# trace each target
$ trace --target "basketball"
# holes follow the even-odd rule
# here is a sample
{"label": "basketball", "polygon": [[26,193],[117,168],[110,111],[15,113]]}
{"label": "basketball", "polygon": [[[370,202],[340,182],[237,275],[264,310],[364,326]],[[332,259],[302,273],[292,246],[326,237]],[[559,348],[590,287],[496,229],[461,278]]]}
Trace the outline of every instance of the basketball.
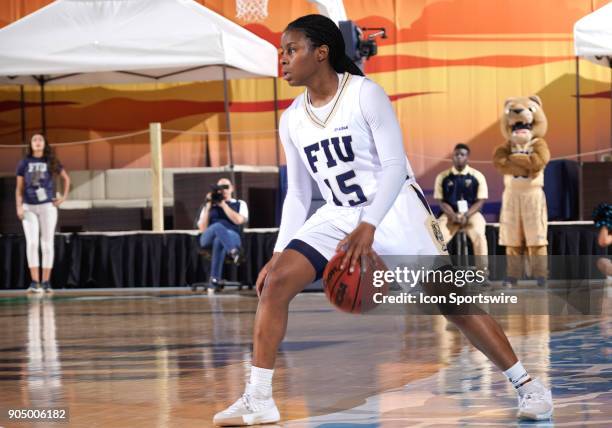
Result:
{"label": "basketball", "polygon": [[355,266],[354,272],[350,273],[348,265],[343,269],[340,268],[345,252],[338,252],[327,264],[323,274],[323,285],[324,291],[328,299],[334,306],[342,311],[356,314],[365,313],[375,308],[377,305],[374,301],[373,297],[375,293],[381,293],[386,294],[388,287],[385,285],[379,288],[373,287],[373,272],[376,270],[385,270],[386,266],[382,260],[373,250],[371,256],[362,256]]}

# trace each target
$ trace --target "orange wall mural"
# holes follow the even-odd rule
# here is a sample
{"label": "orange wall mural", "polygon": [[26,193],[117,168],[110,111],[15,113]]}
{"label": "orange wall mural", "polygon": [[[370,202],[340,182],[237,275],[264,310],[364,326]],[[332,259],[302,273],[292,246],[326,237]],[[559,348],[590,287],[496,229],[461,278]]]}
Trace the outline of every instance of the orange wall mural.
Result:
{"label": "orange wall mural", "polygon": [[[504,99],[511,96],[537,94],[542,98],[549,120],[548,140],[553,157],[576,154],[576,63],[573,51],[572,24],[581,17],[606,4],[607,0],[431,0],[384,1],[380,0],[344,0],[347,15],[361,26],[386,28],[389,38],[379,41],[378,55],[367,62],[365,70],[368,76],[383,86],[392,100],[403,130],[405,147],[422,186],[431,191],[435,174],[451,165],[447,160],[454,145],[461,141],[471,145],[473,165],[484,172],[489,182],[492,200],[499,200],[502,180],[490,163],[493,148],[502,141],[498,123]],[[136,135],[109,141],[104,138],[145,130],[150,122],[161,122],[164,129],[182,132],[164,132],[164,165],[168,167],[214,166],[228,164],[222,84],[218,82],[191,82],[182,84],[113,85],[99,86],[48,86],[46,93],[47,128],[50,141],[55,143],[97,139],[102,141],[61,147],[57,150],[66,167],[72,169],[99,169],[129,167],[149,167],[148,135]],[[230,81],[231,115],[235,164],[274,165],[277,158],[273,97],[273,78]],[[610,148],[610,70],[580,59],[581,152]],[[277,46],[285,25],[297,16],[318,12],[314,5],[305,0],[269,0],[269,17],[261,23],[246,23],[235,18],[235,2],[226,0],[200,0],[202,4],[234,21]],[[0,145],[21,145],[19,87],[0,86]],[[5,0],[0,5],[0,28],[50,3],[46,0]],[[25,88],[27,134],[41,127],[38,88],[29,86]],[[12,172],[21,154],[21,148],[0,148],[0,172]],[[277,87],[281,112],[301,90],[278,80]]]}

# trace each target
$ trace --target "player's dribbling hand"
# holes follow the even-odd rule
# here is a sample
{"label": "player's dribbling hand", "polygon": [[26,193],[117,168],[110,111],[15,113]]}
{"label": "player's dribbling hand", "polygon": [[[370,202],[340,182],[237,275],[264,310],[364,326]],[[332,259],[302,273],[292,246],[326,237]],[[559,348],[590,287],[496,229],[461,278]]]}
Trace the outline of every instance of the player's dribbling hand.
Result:
{"label": "player's dribbling hand", "polygon": [[271,269],[280,255],[282,253],[273,253],[272,257],[262,268],[259,273],[255,284],[258,297],[261,296],[263,289],[264,284],[268,273]]}
{"label": "player's dribbling hand", "polygon": [[344,269],[348,264],[350,273],[354,271],[355,263],[360,259],[361,255],[370,255],[374,238],[376,227],[373,225],[366,222],[361,222],[355,229],[355,230],[338,243],[336,250],[337,252],[345,250],[345,255],[340,268]]}

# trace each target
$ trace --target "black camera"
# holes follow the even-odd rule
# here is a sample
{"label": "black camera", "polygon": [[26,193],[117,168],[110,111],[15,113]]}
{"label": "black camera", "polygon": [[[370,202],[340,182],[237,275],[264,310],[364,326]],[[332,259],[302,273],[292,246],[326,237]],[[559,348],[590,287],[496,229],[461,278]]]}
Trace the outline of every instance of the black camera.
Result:
{"label": "black camera", "polygon": [[224,185],[220,185],[214,184],[216,185],[211,185],[211,195],[210,200],[212,204],[217,204],[221,202],[224,198],[223,197],[223,190],[229,189],[229,185],[225,184]]}
{"label": "black camera", "polygon": [[[339,27],[345,43],[345,54],[357,65],[363,69],[363,61],[378,54],[377,44],[375,39],[380,36],[383,40],[387,38],[385,27],[358,27],[356,22],[350,21],[339,21]],[[365,31],[376,31],[365,36]]]}

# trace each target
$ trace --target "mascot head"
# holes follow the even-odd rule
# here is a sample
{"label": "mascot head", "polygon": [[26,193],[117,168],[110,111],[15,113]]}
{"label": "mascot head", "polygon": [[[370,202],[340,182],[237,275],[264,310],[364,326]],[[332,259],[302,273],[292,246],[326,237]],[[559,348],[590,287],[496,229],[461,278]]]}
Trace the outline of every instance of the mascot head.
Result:
{"label": "mascot head", "polygon": [[542,108],[542,101],[537,95],[526,97],[514,97],[506,100],[504,106],[504,113],[501,122],[501,127],[502,133],[506,139],[516,143],[525,143],[530,141],[534,138],[543,137],[547,130],[547,120]]}

